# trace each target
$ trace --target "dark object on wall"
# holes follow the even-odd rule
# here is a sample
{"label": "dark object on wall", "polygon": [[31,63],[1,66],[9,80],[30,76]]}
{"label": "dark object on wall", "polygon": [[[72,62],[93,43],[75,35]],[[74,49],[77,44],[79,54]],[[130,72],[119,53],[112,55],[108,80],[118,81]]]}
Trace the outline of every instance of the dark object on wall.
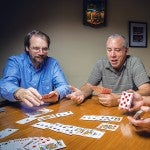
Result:
{"label": "dark object on wall", "polygon": [[145,47],[146,49],[147,45],[147,23],[145,22],[135,22],[129,21],[129,47],[142,47],[144,48]]}
{"label": "dark object on wall", "polygon": [[105,26],[106,24],[106,4],[107,0],[83,0],[83,24],[86,25],[97,28],[98,27]]}

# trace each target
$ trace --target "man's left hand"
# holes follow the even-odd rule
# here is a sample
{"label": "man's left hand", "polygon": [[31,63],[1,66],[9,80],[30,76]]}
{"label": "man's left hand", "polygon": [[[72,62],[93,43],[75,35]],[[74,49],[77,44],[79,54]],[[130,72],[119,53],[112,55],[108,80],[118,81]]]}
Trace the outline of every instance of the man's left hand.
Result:
{"label": "man's left hand", "polygon": [[50,103],[54,103],[58,101],[59,97],[59,96],[58,92],[54,91],[50,92],[50,93],[43,96],[42,100],[47,103],[49,102]]}
{"label": "man's left hand", "polygon": [[117,106],[118,104],[118,100],[119,96],[116,94],[110,93],[112,94],[102,94],[98,95],[99,100],[100,104],[104,105],[105,106],[112,107],[113,106]]}

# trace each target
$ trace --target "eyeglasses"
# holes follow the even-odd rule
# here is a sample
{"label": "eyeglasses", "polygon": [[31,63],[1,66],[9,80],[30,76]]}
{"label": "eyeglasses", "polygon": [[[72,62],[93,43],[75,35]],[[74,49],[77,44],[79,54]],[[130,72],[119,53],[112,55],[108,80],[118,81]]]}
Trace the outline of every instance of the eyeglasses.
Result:
{"label": "eyeglasses", "polygon": [[46,52],[50,49],[46,47],[41,48],[39,47],[31,47],[29,48],[37,52],[39,52],[41,50],[43,51],[41,52]]}

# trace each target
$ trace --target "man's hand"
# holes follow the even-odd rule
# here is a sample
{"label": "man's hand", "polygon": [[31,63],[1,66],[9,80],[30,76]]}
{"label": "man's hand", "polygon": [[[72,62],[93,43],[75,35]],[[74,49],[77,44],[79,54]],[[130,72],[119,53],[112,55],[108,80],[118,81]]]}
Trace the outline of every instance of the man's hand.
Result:
{"label": "man's hand", "polygon": [[59,96],[58,92],[54,91],[51,91],[50,93],[43,96],[42,95],[42,100],[47,103],[49,102],[50,103],[54,103],[58,101],[59,97]]}
{"label": "man's hand", "polygon": [[81,90],[78,89],[72,86],[70,86],[70,88],[73,93],[67,95],[66,97],[72,100],[77,104],[81,104],[84,100],[85,99],[84,95]]}
{"label": "man's hand", "polygon": [[[150,132],[150,118],[148,118],[148,117],[144,119],[145,118],[142,118],[138,120],[134,119],[133,117],[129,116],[128,119],[134,127],[135,127],[136,131],[146,131]],[[150,111],[150,107],[146,106],[142,106],[141,109],[142,110],[145,112],[149,113]]]}
{"label": "man's hand", "polygon": [[31,87],[27,89],[22,88],[18,89],[14,94],[14,97],[17,98],[15,99],[24,103],[28,106],[30,107],[42,105],[44,102],[40,99],[42,99],[42,97],[38,92],[37,90]]}
{"label": "man's hand", "polygon": [[128,110],[131,111],[135,111],[140,109],[140,108],[143,104],[144,103],[143,100],[142,96],[138,93],[131,90],[129,91],[132,92],[133,92],[133,98],[131,106],[132,107]]}
{"label": "man's hand", "polygon": [[112,107],[113,106],[117,106],[118,104],[119,95],[112,93],[110,94],[99,94],[98,96],[100,104],[104,105],[105,106]]}

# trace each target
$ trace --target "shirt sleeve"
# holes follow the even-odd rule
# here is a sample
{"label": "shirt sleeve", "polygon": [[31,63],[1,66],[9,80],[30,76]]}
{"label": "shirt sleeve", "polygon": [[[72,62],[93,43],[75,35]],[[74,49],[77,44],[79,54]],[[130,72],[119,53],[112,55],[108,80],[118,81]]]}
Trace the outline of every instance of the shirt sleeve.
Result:
{"label": "shirt sleeve", "polygon": [[56,62],[54,66],[53,77],[53,82],[54,90],[58,92],[59,94],[59,98],[60,100],[66,96],[66,95],[71,93],[71,91],[69,87],[69,85],[61,68],[58,62]]}
{"label": "shirt sleeve", "polygon": [[133,59],[132,63],[129,65],[132,66],[133,74],[134,81],[137,87],[138,87],[143,84],[148,83],[150,82],[150,81],[147,74],[146,70],[143,63],[142,62],[139,58],[134,58],[136,59]]}
{"label": "shirt sleeve", "polygon": [[3,72],[3,76],[0,81],[0,89],[1,97],[10,101],[16,101],[13,94],[19,87],[18,85],[19,81],[19,71],[17,65],[17,64],[13,58],[14,57],[10,57],[7,62]]}
{"label": "shirt sleeve", "polygon": [[92,70],[88,79],[88,83],[92,84],[93,85],[98,85],[101,81],[102,77],[101,68],[102,68],[101,64],[102,66],[101,61],[100,59],[99,62],[98,60],[94,66],[93,66]]}

